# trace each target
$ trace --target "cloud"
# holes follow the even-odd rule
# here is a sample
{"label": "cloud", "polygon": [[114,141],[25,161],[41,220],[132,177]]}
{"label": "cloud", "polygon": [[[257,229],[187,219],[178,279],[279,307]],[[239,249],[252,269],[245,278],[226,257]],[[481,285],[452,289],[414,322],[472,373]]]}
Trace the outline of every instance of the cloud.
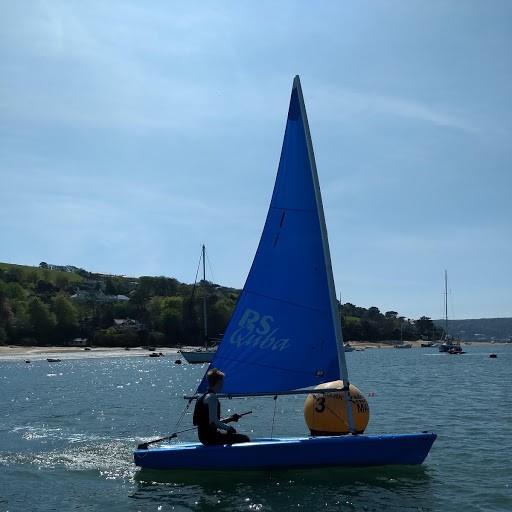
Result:
{"label": "cloud", "polygon": [[[237,59],[232,28],[239,34],[241,29],[233,26],[233,17],[218,9],[204,7],[181,9],[175,5],[170,9],[160,6],[155,9],[140,8],[135,4],[118,4],[115,8],[98,4],[76,4],[43,2],[35,5],[29,16],[11,11],[3,39],[3,53],[9,57],[0,62],[0,114],[4,120],[28,124],[97,127],[138,133],[156,131],[193,133],[212,126],[221,127],[230,121],[246,117],[260,119],[275,115],[266,94],[253,84],[238,85],[226,78],[215,62],[223,69]],[[31,65],[19,66],[20,60]]]}
{"label": "cloud", "polygon": [[319,86],[311,91],[311,103],[320,106],[315,108],[322,117],[335,120],[344,119],[350,119],[374,116],[390,116],[424,123],[440,127],[459,130],[469,133],[478,133],[475,124],[457,115],[434,106],[411,99],[383,95],[378,93],[367,93],[357,92],[353,90],[328,86]]}

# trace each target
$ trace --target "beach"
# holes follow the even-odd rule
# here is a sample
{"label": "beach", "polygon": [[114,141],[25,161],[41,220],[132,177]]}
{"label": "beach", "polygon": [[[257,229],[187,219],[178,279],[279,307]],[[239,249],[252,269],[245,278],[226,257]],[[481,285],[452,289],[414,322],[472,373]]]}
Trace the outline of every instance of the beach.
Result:
{"label": "beach", "polygon": [[[83,347],[53,346],[21,346],[9,345],[7,346],[0,346],[0,361],[40,360],[44,360],[48,358],[65,359],[86,359],[120,357],[146,357],[153,352],[143,347],[133,347],[128,350],[123,347],[87,347],[88,351]],[[387,349],[394,348],[392,344],[381,342],[377,342],[373,343],[365,341],[348,341],[356,350],[377,349]],[[154,352],[161,353],[165,356],[176,356],[180,349],[177,347],[156,347]],[[501,343],[475,342],[466,343],[462,342],[463,346],[485,347],[491,348],[501,345]],[[421,348],[421,341],[403,341],[411,344],[413,348]],[[182,349],[187,350],[197,349],[198,347],[183,346]]]}
{"label": "beach", "polygon": [[[101,358],[124,357],[146,357],[153,353],[146,348],[140,347],[135,347],[128,350],[122,347],[86,347],[90,350],[85,350],[85,347],[41,346],[0,346],[0,361],[11,361],[28,360],[33,361],[40,360],[44,360],[48,358],[59,359],[86,359]],[[176,355],[179,349],[175,347],[157,347],[154,352],[163,354],[163,356]]]}

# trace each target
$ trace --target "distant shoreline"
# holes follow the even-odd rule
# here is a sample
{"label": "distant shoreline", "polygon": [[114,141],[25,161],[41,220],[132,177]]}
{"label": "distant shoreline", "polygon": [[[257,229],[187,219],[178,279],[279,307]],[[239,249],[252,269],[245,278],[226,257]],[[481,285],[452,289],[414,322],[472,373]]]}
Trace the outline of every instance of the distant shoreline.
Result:
{"label": "distant shoreline", "polygon": [[[0,361],[9,361],[28,360],[33,361],[51,358],[64,360],[122,357],[147,357],[154,351],[149,351],[141,347],[135,347],[128,350],[122,347],[96,347],[86,350],[82,347],[73,347],[51,346],[44,347],[34,346],[19,346],[12,345],[8,346],[0,346]],[[158,347],[154,352],[161,353],[165,356],[175,356],[178,352],[178,348],[172,347]]]}
{"label": "distant shoreline", "polygon": [[[153,352],[141,347],[135,347],[128,350],[122,347],[96,347],[86,350],[82,347],[74,347],[52,346],[43,347],[37,346],[20,346],[11,345],[7,346],[0,346],[0,362],[5,361],[19,361],[28,360],[33,361],[54,358],[63,360],[126,357],[147,357]],[[394,345],[386,344],[381,342],[349,341],[350,345],[356,349],[391,349]],[[497,346],[510,345],[506,343],[472,342],[469,345],[463,341],[462,345],[468,348],[473,347],[487,347],[490,349]],[[165,356],[177,356],[179,348],[174,347],[157,347],[154,352],[161,353]],[[407,341],[414,348],[421,348],[421,341]],[[199,347],[181,347],[184,349],[196,349]]]}
{"label": "distant shoreline", "polygon": [[[345,343],[348,343],[355,348],[374,349],[380,348],[385,349],[393,348],[395,345],[381,341],[377,342],[359,341],[345,341]],[[496,343],[477,341],[460,341],[461,345],[468,348],[473,347],[487,347],[491,348],[495,346],[508,345],[512,344],[505,342],[494,342]],[[403,340],[403,343],[407,343],[412,345],[411,349],[412,348],[422,348],[420,344],[426,342],[419,340],[410,341],[412,340]],[[438,348],[433,346],[427,348]],[[433,343],[440,343],[437,341]]]}

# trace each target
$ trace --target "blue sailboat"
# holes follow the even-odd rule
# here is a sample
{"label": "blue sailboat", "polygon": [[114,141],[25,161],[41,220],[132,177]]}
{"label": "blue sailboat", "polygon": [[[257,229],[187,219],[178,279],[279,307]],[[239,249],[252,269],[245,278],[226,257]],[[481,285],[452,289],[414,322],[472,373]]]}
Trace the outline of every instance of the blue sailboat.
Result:
{"label": "blue sailboat", "polygon": [[[350,434],[315,437],[263,438],[229,446],[204,446],[199,443],[183,443],[152,448],[147,445],[135,451],[134,458],[138,466],[155,469],[239,469],[306,468],[333,466],[367,466],[397,464],[422,464],[437,436],[428,432],[408,434],[355,435],[347,368],[321,196],[313,150],[300,81],[296,75],[293,84],[280,161],[270,206],[260,241],[247,279],[222,341],[210,366],[223,370],[225,376],[222,397],[263,396],[311,393],[313,387],[323,383],[342,379],[344,386],[336,391],[343,394]],[[196,398],[207,389],[204,377],[198,388]]]}

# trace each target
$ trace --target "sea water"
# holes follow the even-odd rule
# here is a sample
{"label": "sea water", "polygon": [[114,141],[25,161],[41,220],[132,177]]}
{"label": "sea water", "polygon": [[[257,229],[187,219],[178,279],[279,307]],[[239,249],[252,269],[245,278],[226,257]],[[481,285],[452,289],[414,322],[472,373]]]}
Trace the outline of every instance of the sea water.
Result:
{"label": "sea water", "polygon": [[[464,355],[439,354],[435,348],[403,350],[374,349],[346,354],[352,382],[368,396],[371,417],[367,433],[398,433],[434,430],[439,436],[423,466],[262,472],[177,472],[141,471],[133,465],[132,452],[138,442],[191,427],[191,410],[181,396],[194,391],[207,366],[175,363],[175,356],[160,358],[138,357],[64,360],[60,363],[0,361],[0,511],[80,511],[261,510],[311,510],[512,511],[512,346],[497,345],[487,348],[467,347]],[[237,425],[240,431],[255,437],[306,435],[303,417],[304,396],[234,400],[223,401],[223,413],[253,411]],[[194,432],[179,435],[180,441],[194,440]],[[488,358],[491,349],[498,355],[496,359]]]}

